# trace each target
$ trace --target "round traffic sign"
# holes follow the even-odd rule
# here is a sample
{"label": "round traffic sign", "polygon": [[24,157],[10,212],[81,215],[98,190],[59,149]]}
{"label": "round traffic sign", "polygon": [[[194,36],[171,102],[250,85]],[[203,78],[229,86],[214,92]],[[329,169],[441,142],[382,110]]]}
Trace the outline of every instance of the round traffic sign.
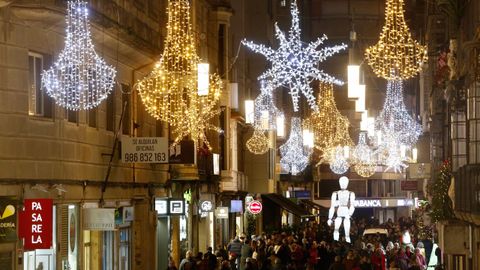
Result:
{"label": "round traffic sign", "polygon": [[259,214],[262,210],[262,206],[261,202],[260,202],[256,200],[255,200],[251,202],[248,209],[249,209],[250,213],[255,214]]}

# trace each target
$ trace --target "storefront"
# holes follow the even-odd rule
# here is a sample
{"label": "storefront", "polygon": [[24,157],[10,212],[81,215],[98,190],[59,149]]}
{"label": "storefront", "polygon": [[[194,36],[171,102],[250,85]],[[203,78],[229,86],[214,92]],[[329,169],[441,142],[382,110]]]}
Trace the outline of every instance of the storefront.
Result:
{"label": "storefront", "polygon": [[[413,209],[417,207],[418,203],[418,198],[411,199],[407,198],[356,198],[354,205],[356,209],[354,213],[353,218],[358,217],[373,218],[378,219],[380,224],[385,222],[389,219],[396,221],[399,217],[406,216],[410,216]],[[325,207],[330,208],[331,202],[330,200],[315,200],[314,202],[320,205]]]}
{"label": "storefront", "polygon": [[[191,217],[189,215],[189,206],[184,199],[176,198],[156,198],[154,206],[157,216],[156,242],[157,244],[157,269],[161,270],[167,268],[169,256],[177,256],[182,257],[188,248],[188,221]],[[174,250],[173,247],[179,247],[179,250]]]}

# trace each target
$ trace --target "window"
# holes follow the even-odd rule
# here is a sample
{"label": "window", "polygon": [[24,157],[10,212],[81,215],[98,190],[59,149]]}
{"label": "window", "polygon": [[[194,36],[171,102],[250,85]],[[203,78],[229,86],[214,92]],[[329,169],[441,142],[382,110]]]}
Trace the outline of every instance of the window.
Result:
{"label": "window", "polygon": [[225,60],[226,42],[226,26],[225,24],[221,24],[219,25],[218,38],[218,70],[223,79],[226,75],[225,65],[226,66]]}
{"label": "window", "polygon": [[102,257],[102,270],[109,270],[113,269],[114,261],[114,251],[113,253],[115,246],[114,240],[115,234],[114,236],[114,231],[104,231],[103,234],[103,239],[102,244],[103,242]]}
{"label": "window", "polygon": [[67,121],[72,123],[76,123],[78,124],[79,122],[78,111],[68,110],[66,110],[67,116]]}
{"label": "window", "polygon": [[45,67],[49,67],[51,64],[51,57],[47,55],[42,55],[37,53],[29,52],[28,56],[29,60],[29,74],[28,105],[29,115],[34,116],[40,116],[49,118],[53,118],[53,99],[47,95],[45,91],[43,91],[41,84],[41,75]]}
{"label": "window", "polygon": [[115,91],[111,91],[113,92],[107,97],[106,106],[106,129],[109,131],[114,131],[115,129]]}
{"label": "window", "polygon": [[154,134],[158,137],[162,137],[164,134],[163,130],[164,126],[164,122],[159,120],[157,120],[156,123],[156,134]]}
{"label": "window", "polygon": [[97,114],[98,108],[93,108],[87,111],[87,123],[89,127],[97,128]]}
{"label": "window", "polygon": [[130,260],[131,254],[130,246],[131,236],[131,229],[129,228],[120,228],[119,232],[120,236],[120,244],[119,259],[119,263],[120,265],[119,270],[127,270],[131,269],[131,264]]}
{"label": "window", "polygon": [[124,135],[128,135],[131,134],[131,109],[130,111],[131,102],[130,97],[131,99],[131,90],[129,85],[127,84],[121,84],[122,94],[122,109],[125,108],[124,117],[123,116],[122,126],[122,130]]}

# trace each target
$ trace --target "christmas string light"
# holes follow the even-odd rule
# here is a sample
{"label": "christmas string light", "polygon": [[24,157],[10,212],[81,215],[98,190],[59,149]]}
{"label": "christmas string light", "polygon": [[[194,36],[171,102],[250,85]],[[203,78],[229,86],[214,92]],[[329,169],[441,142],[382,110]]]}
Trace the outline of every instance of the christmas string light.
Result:
{"label": "christmas string light", "polygon": [[341,146],[337,146],[329,149],[329,155],[330,157],[328,158],[329,162],[329,166],[332,171],[336,174],[340,175],[346,173],[350,166],[345,156],[344,155],[344,148]]}
{"label": "christmas string light", "polygon": [[289,93],[292,97],[293,109],[296,113],[299,109],[299,93],[303,94],[311,108],[316,111],[318,110],[310,83],[314,79],[340,85],[344,83],[316,67],[320,62],[346,48],[345,44],[327,47],[317,50],[317,47],[324,43],[327,38],[326,35],[309,44],[305,47],[301,40],[301,32],[299,20],[299,12],[297,6],[296,1],[292,1],[291,6],[292,24],[288,36],[275,24],[275,34],[280,44],[277,50],[271,48],[264,45],[259,45],[249,41],[243,40],[242,43],[253,51],[266,57],[267,60],[271,62],[271,68],[262,74],[258,79],[263,80],[271,79],[274,88],[283,86],[289,89]]}
{"label": "christmas string light", "polygon": [[385,172],[392,170],[396,173],[402,173],[403,170],[408,167],[407,163],[407,158],[403,155],[401,150],[402,146],[398,141],[398,137],[393,133],[393,129],[391,124],[390,128],[385,130],[386,131],[381,132],[382,140],[375,153],[377,157],[377,162],[386,166]]}
{"label": "christmas string light", "polygon": [[273,96],[273,85],[269,82],[261,81],[261,92],[254,102],[254,108],[255,122],[259,124],[263,129],[276,129],[276,118],[282,114],[278,108],[276,107],[275,102]]}
{"label": "christmas string light", "polygon": [[384,78],[388,80],[404,80],[413,77],[421,70],[422,66],[427,60],[427,47],[421,45],[416,41],[412,39],[410,31],[405,22],[404,13],[404,0],[387,0],[385,12],[386,20],[385,24],[382,29],[379,40],[377,44],[367,48],[365,53],[367,62],[371,67],[376,75]]}
{"label": "christmas string light", "polygon": [[[222,82],[219,76],[215,74],[210,74],[208,84],[198,76],[198,65],[202,65],[196,52],[193,32],[190,20],[190,8],[188,0],[169,0],[167,10],[168,17],[167,28],[167,33],[164,50],[161,57],[150,74],[137,83],[137,89],[147,111],[155,118],[169,123],[175,136],[174,145],[189,135],[193,140],[203,142],[210,148],[205,134],[205,130],[213,130],[218,132],[222,131],[209,122],[219,113],[218,104],[222,89]],[[198,86],[199,78],[204,88],[208,87],[208,93],[202,88],[202,96],[198,92]],[[200,69],[205,74],[206,69]]]}
{"label": "christmas string light", "polygon": [[292,174],[292,175],[296,175],[303,171],[308,166],[309,162],[309,158],[311,153],[310,149],[307,149],[303,144],[302,132],[301,123],[301,119],[297,117],[292,117],[291,122],[291,128],[288,140],[280,147],[280,153],[281,155],[280,164],[283,170]]}
{"label": "christmas string light", "polygon": [[258,128],[255,128],[253,134],[251,138],[247,140],[246,144],[247,148],[250,152],[254,154],[259,155],[266,153],[269,149],[269,140],[262,129]]}
{"label": "christmas string light", "polygon": [[417,141],[422,132],[421,125],[412,118],[407,111],[403,98],[403,85],[402,81],[388,81],[386,97],[382,110],[379,115],[375,120],[375,129],[385,136],[394,136],[391,140],[399,144],[405,145],[410,147],[416,144]]}
{"label": "christmas string light", "polygon": [[315,148],[323,154],[326,153],[327,149],[338,146],[353,146],[353,142],[350,137],[349,130],[350,123],[347,117],[343,116],[337,109],[333,94],[333,85],[329,83],[320,83],[317,101],[319,109],[317,112],[313,112],[304,122],[304,127],[310,129],[314,134]]}
{"label": "christmas string light", "polygon": [[353,164],[354,162],[353,168],[355,172],[359,175],[363,177],[368,177],[372,176],[375,172],[376,168],[376,162],[375,158],[374,153],[371,148],[367,145],[366,140],[366,134],[362,131],[359,136],[359,140],[353,151]]}
{"label": "christmas string light", "polygon": [[47,70],[43,71],[42,76],[42,85],[48,95],[54,99],[56,104],[71,110],[87,110],[96,107],[105,99],[112,90],[115,84],[116,70],[97,55],[94,48],[91,36],[87,5],[86,1],[78,0],[68,1],[68,5],[66,19],[66,35],[65,46],[52,66]]}

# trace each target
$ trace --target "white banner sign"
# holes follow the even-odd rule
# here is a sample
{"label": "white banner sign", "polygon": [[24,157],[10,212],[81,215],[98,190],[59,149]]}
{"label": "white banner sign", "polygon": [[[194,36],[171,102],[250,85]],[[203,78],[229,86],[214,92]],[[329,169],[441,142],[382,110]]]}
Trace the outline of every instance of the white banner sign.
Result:
{"label": "white banner sign", "polygon": [[115,229],[115,208],[84,208],[83,211],[83,230],[104,231],[111,231]]}
{"label": "white banner sign", "polygon": [[168,163],[169,154],[168,143],[168,139],[165,137],[123,137],[122,140],[122,162],[127,163]]}

